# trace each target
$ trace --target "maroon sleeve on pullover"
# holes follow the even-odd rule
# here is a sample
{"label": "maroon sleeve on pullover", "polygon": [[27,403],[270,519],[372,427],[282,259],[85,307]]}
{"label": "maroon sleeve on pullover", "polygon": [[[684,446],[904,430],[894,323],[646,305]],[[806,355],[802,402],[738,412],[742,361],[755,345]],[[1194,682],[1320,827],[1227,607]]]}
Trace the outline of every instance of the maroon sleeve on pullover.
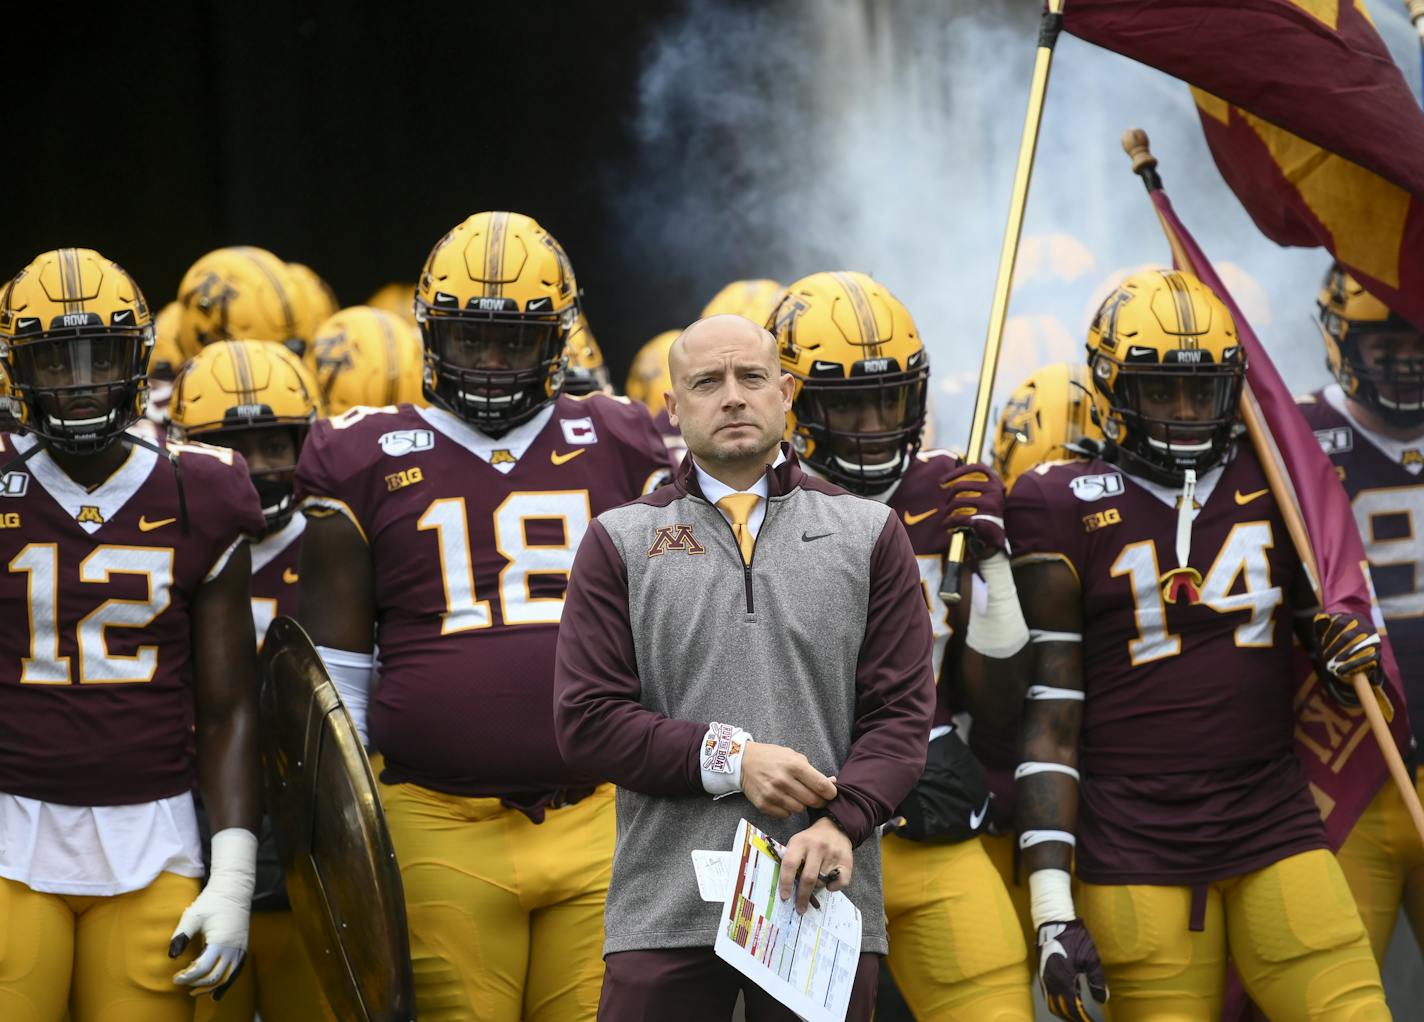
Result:
{"label": "maroon sleeve on pullover", "polygon": [[856,714],[849,756],[836,777],[838,796],[826,807],[856,846],[888,820],[923,772],[936,698],[932,661],[933,638],[917,565],[909,539],[897,516],[891,514],[878,540],[870,559],[870,589],[866,627],[856,670]]}
{"label": "maroon sleeve on pullover", "polygon": [[622,787],[653,795],[687,796],[704,794],[698,752],[708,724],[673,719],[639,705],[641,689],[629,620],[627,579],[621,557],[603,526],[595,519],[589,526],[574,560],[559,630],[554,681],[554,704],[556,739],[563,758],[577,770],[605,778]]}

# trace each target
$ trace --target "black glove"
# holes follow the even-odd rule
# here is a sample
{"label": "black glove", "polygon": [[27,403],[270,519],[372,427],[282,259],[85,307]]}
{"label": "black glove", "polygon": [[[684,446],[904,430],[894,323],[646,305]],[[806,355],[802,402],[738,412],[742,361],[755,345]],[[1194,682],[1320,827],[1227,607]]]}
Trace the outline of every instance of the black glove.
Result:
{"label": "black glove", "polygon": [[1108,999],[1107,983],[1095,944],[1080,918],[1068,921],[1046,923],[1038,927],[1039,966],[1038,975],[1048,1008],[1056,1017],[1073,1022],[1093,1022],[1082,999],[1078,978],[1083,978],[1093,999],[1100,1004]]}
{"label": "black glove", "polygon": [[941,487],[946,490],[946,522],[951,531],[968,527],[974,540],[973,552],[977,558],[987,557],[996,552],[1006,550],[1004,519],[1006,498],[1002,483],[989,467],[975,462],[959,466],[942,479]]}
{"label": "black glove", "polygon": [[925,771],[895,813],[903,820],[895,833],[915,841],[951,843],[963,842],[987,829],[991,796],[985,773],[981,765],[958,735],[952,731],[929,742]]}
{"label": "black glove", "polygon": [[1331,696],[1342,705],[1358,708],[1359,701],[1351,681],[1353,674],[1364,673],[1372,687],[1379,688],[1383,683],[1380,657],[1381,641],[1379,634],[1351,615],[1322,613],[1315,614],[1313,625],[1317,656],[1322,666],[1321,679]]}

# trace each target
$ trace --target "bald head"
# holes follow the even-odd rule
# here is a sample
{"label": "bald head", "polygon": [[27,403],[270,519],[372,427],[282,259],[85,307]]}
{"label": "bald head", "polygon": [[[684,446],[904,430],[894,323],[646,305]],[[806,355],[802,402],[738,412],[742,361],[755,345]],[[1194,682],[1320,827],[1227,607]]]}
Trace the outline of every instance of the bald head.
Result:
{"label": "bald head", "polygon": [[744,317],[734,314],[719,314],[695,321],[681,332],[669,350],[668,359],[671,378],[676,381],[689,363],[711,352],[735,349],[749,357],[763,357],[768,368],[779,369],[779,358],[774,336],[763,327]]}
{"label": "bald head", "polygon": [[673,425],[678,427],[699,465],[739,490],[743,480],[754,481],[772,459],[784,434],[794,381],[782,372],[775,340],[767,330],[742,316],[723,313],[696,321],[684,330],[669,349],[670,389],[666,404]]}

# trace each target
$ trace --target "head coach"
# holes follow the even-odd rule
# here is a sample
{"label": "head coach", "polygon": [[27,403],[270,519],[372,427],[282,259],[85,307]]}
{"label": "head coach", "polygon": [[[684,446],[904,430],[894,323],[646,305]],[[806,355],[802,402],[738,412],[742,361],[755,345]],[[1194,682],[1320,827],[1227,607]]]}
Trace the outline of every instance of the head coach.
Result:
{"label": "head coach", "polygon": [[689,851],[729,848],[742,815],[786,844],[781,895],[797,897],[802,910],[817,884],[845,891],[862,913],[862,953],[849,1018],[870,1020],[879,956],[886,953],[877,829],[911,789],[923,768],[934,703],[930,626],[916,561],[903,527],[886,506],[805,475],[781,441],[793,390],[770,333],[740,316],[720,315],[691,324],[670,349],[669,411],[690,450],[670,486],[598,516],[586,533],[574,562],[560,629],[554,692],[557,740],[568,763],[617,783],[617,842],[606,909],[605,972],[600,1019],[728,1020],[739,989],[745,989],[748,1022],[795,1017],[712,954],[720,906],[700,900]]}

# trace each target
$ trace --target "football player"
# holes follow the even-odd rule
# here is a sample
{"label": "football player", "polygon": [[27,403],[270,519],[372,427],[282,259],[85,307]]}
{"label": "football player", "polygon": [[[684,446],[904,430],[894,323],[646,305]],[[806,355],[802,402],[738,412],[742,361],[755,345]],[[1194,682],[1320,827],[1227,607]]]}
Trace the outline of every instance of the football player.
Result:
{"label": "football player", "polygon": [[777,305],[784,289],[783,284],[771,279],[746,279],[732,281],[723,287],[704,307],[699,318],[705,318],[720,314],[736,314],[760,324],[766,323],[771,312]]}
{"label": "football player", "polygon": [[[199,441],[235,450],[243,456],[263,510],[265,528],[262,538],[252,545],[251,609],[259,651],[269,625],[277,615],[293,616],[297,613],[298,553],[306,519],[296,512],[293,494],[297,458],[308,430],[320,412],[315,383],[300,360],[282,345],[261,341],[221,341],[205,347],[186,367],[174,386],[170,435],[179,442]],[[333,1018],[293,920],[270,820],[262,820],[247,967],[221,1004],[200,1004],[196,1022],[251,1020],[255,1009],[265,1022]]]}
{"label": "football player", "polygon": [[[405,886],[418,1009],[422,1018],[540,1021],[593,1019],[601,989],[603,916],[614,838],[612,787],[568,769],[556,749],[552,712],[553,657],[568,571],[591,517],[660,484],[667,476],[667,453],[643,408],[599,393],[577,400],[560,395],[567,343],[578,313],[576,280],[565,251],[535,220],[515,212],[486,212],[471,216],[436,243],[421,274],[417,300],[426,358],[425,395],[431,406],[358,407],[314,427],[298,464],[298,495],[310,518],[301,553],[301,616],[356,721],[384,757],[380,791]],[[379,682],[366,706],[373,671],[373,639],[380,649]]]}
{"label": "football player", "polygon": [[316,332],[311,350],[317,380],[329,415],[337,416],[358,405],[377,406],[407,404],[424,405],[422,387],[424,352],[418,328],[398,315],[368,306],[356,306],[342,310],[325,321]]}
{"label": "football player", "polygon": [[[995,435],[992,466],[1008,493],[1022,474],[1042,463],[1093,453],[1102,436],[1092,381],[1085,364],[1054,363],[1035,370],[1012,391],[1001,412]],[[984,767],[994,797],[990,807],[990,828],[981,841],[1008,889],[1029,947],[1037,941],[1029,910],[1028,889],[1019,870],[1014,829],[1014,771],[1019,762],[1017,728],[997,726],[992,719],[975,720],[969,731],[969,746]]]}
{"label": "football player", "polygon": [[[1416,744],[1424,733],[1424,535],[1424,355],[1424,338],[1419,329],[1381,303],[1337,264],[1328,272],[1319,297],[1319,312],[1329,368],[1337,381],[1303,400],[1301,408],[1349,494],[1370,563],[1372,581],[1403,678]],[[1377,961],[1384,960],[1401,905],[1408,916],[1417,942],[1424,950],[1424,849],[1395,785],[1386,783],[1337,854],[1365,923]]]}
{"label": "football player", "polygon": [[[41,1022],[71,1016],[75,1022],[187,1021],[194,1011],[186,992],[224,991],[244,958],[255,869],[258,790],[252,624],[247,602],[250,561],[246,537],[260,533],[263,519],[241,459],[226,450],[180,444],[161,451],[125,431],[141,416],[152,337],[152,316],[138,287],[124,270],[93,250],[68,248],[40,254],[0,292],[0,343],[26,418],[27,436],[3,435],[0,547],[0,602],[5,622],[0,659],[0,928],[0,1018]],[[211,877],[200,893],[203,864],[192,793],[198,783],[214,825]]]}
{"label": "football player", "polygon": [[367,298],[365,305],[400,316],[415,325],[414,303],[415,285],[403,282],[391,282],[380,287]]}
{"label": "football player", "polygon": [[644,344],[634,356],[624,390],[629,398],[645,406],[653,417],[655,426],[674,459],[679,459],[686,448],[680,430],[671,423],[666,407],[666,396],[672,386],[668,365],[668,352],[680,332],[673,330],[660,333]]}
{"label": "football player", "polygon": [[[1308,625],[1314,601],[1262,468],[1248,443],[1239,442],[1244,356],[1230,312],[1210,290],[1186,272],[1150,270],[1131,275],[1103,302],[1088,331],[1088,364],[1106,407],[1102,456],[1047,463],[1017,479],[1008,503],[1008,531],[1037,662],[1021,725],[1022,761],[1016,769],[1019,837],[1038,939],[1040,980],[1050,1009],[1062,1019],[1087,1019],[1079,978],[1116,1019],[1219,1018],[1228,954],[1252,1000],[1272,1019],[1388,1019],[1369,943],[1293,748],[1292,622],[1300,608]],[[1338,690],[1357,669],[1379,684],[1378,638],[1366,622],[1317,615],[1321,669]],[[1075,866],[1079,884],[1075,901],[1068,870]]]}
{"label": "football player", "polygon": [[[920,1019],[1033,1019],[1025,943],[1006,890],[977,837],[985,829],[991,798],[981,769],[953,728],[952,717],[959,708],[1012,724],[1023,694],[1014,657],[1026,651],[1029,637],[1014,593],[1012,573],[1003,548],[1003,493],[985,466],[964,464],[946,451],[920,451],[929,373],[928,355],[909,312],[882,284],[859,272],[820,272],[788,286],[768,321],[780,348],[782,368],[796,380],[788,434],[804,469],[859,494],[882,500],[901,516],[916,554],[933,631],[939,698],[925,776],[899,811],[905,825],[882,842],[884,894],[890,944],[888,965],[911,1011]],[[951,529],[967,526],[974,530],[978,570],[989,582],[982,608],[967,596],[952,611],[939,596]],[[962,585],[972,586],[970,571],[964,570]]]}
{"label": "football player", "polygon": [[297,288],[302,320],[299,335],[309,343],[300,354],[311,364],[310,342],[315,336],[316,331],[323,323],[340,310],[341,306],[331,286],[312,268],[302,263],[287,262],[287,268]]}
{"label": "football player", "polygon": [[180,283],[178,298],[182,311],[178,326],[178,345],[184,359],[192,358],[205,346],[220,340],[249,339],[280,342],[300,356],[305,352],[308,313],[302,287],[288,265],[271,252],[254,246],[233,246],[210,251],[191,266]]}
{"label": "football player", "polygon": [[596,392],[611,395],[613,390],[602,351],[588,325],[586,316],[581,310],[570,335],[567,364],[562,392],[571,396],[580,396]]}

